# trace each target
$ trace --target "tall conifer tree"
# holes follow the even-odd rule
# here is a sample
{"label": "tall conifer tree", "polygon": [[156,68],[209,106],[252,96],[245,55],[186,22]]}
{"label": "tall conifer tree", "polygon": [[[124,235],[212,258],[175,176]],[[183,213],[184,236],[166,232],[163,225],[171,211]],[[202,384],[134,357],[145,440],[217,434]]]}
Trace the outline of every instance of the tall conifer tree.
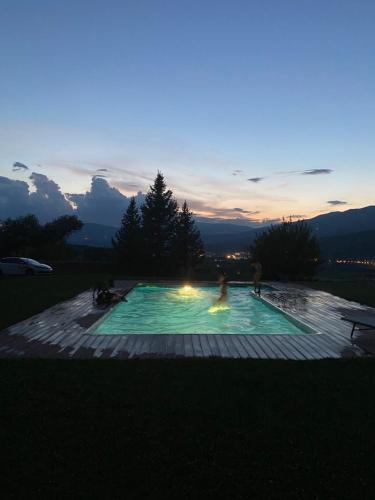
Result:
{"label": "tall conifer tree", "polygon": [[176,200],[173,197],[172,191],[168,190],[162,174],[159,171],[154,182],[146,196],[144,204],[141,208],[142,212],[142,225],[144,241],[144,264],[145,268],[154,275],[166,273],[171,269],[172,262],[171,260],[176,227],[177,213],[178,209]]}
{"label": "tall conifer tree", "polygon": [[176,261],[178,268],[188,274],[196,265],[200,261],[204,254],[204,249],[199,230],[195,226],[193,215],[188,206],[186,200],[185,201],[178,215],[176,227],[175,254]]}
{"label": "tall conifer tree", "polygon": [[130,274],[136,274],[139,270],[141,263],[142,245],[141,222],[136,204],[135,197],[132,197],[128,207],[122,219],[120,228],[112,242],[114,248],[116,253],[118,265],[121,270],[129,273]]}

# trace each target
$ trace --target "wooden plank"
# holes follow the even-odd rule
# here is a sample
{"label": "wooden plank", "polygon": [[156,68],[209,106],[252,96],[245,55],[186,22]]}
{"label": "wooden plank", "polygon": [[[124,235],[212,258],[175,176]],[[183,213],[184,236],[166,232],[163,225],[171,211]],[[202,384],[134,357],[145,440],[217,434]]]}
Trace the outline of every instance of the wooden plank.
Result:
{"label": "wooden plank", "polygon": [[200,336],[199,336],[202,348],[203,353],[205,357],[210,357],[212,354],[209,343],[207,337],[208,336],[204,334],[200,334]]}
{"label": "wooden plank", "polygon": [[152,335],[149,342],[150,344],[150,351],[153,357],[159,357],[163,355],[165,350],[166,339],[164,334],[159,334],[157,335]]}
{"label": "wooden plank", "polygon": [[104,336],[102,335],[93,335],[94,339],[95,340],[91,343],[91,347],[94,349],[96,349],[99,344],[103,341]]}
{"label": "wooden plank", "polygon": [[236,336],[238,340],[242,345],[246,353],[246,357],[249,358],[257,359],[258,355],[256,351],[252,345],[250,340],[251,336],[252,335],[246,335],[240,334]]}
{"label": "wooden plank", "polygon": [[82,334],[81,338],[76,342],[74,346],[72,351],[70,353],[71,356],[75,356],[74,355],[84,343],[85,342],[87,338],[87,334]]}
{"label": "wooden plank", "polygon": [[272,348],[277,355],[277,359],[289,359],[288,349],[283,347],[282,342],[278,342],[281,340],[282,335],[269,335],[267,338],[270,343],[272,344]]}
{"label": "wooden plank", "polygon": [[254,339],[255,335],[241,335],[241,340],[243,344],[247,344],[247,351],[250,352],[250,356],[255,359],[257,359],[261,358],[264,353],[260,349],[258,345],[255,341]]}
{"label": "wooden plank", "polygon": [[245,350],[241,342],[239,342],[238,337],[236,334],[232,334],[231,336],[230,334],[230,339],[233,344],[235,348],[238,353],[238,356],[241,358],[247,358],[247,355]]}
{"label": "wooden plank", "polygon": [[293,345],[296,350],[301,353],[304,359],[309,359],[311,360],[316,359],[320,359],[323,357],[321,352],[308,343],[305,335],[301,336],[297,335],[290,335],[290,339],[288,336],[288,342]]}
{"label": "wooden plank", "polygon": [[254,345],[257,345],[259,353],[260,353],[259,357],[263,359],[268,359],[269,357],[269,353],[268,355],[269,350],[268,346],[263,343],[265,342],[262,342],[262,335],[254,334],[252,338]]}
{"label": "wooden plank", "polygon": [[175,353],[175,335],[169,334],[167,336],[166,350],[166,354],[170,356],[173,355],[174,357]]}
{"label": "wooden plank", "polygon": [[128,339],[128,336],[124,335],[118,335],[119,339],[115,346],[114,347],[110,356],[111,358],[115,358],[122,349],[126,343]]}
{"label": "wooden plank", "polygon": [[124,353],[128,353],[128,357],[129,357],[132,351],[133,347],[136,342],[138,338],[138,336],[133,334],[131,334],[128,336],[128,340],[127,342],[123,348],[122,352]]}
{"label": "wooden plank", "polygon": [[49,345],[55,345],[58,347],[67,347],[73,349],[77,342],[79,342],[82,336],[86,335],[80,331],[82,330],[76,330],[72,332],[63,332],[63,334],[58,336],[54,338],[53,342],[48,342]]}
{"label": "wooden plank", "polygon": [[[92,350],[92,347],[91,347],[93,343],[96,340],[94,335],[87,335],[85,340],[81,345],[80,347],[85,349],[86,350]],[[59,351],[59,352],[65,349],[65,346],[62,346]]]}
{"label": "wooden plank", "polygon": [[176,334],[175,353],[178,356],[185,356],[184,347],[183,335],[179,334]]}
{"label": "wooden plank", "polygon": [[148,335],[142,335],[142,356],[145,357],[154,357],[157,353],[158,345],[157,338],[158,340],[158,335],[146,334]]}
{"label": "wooden plank", "polygon": [[297,349],[296,348],[294,344],[290,342],[289,337],[287,334],[285,335],[275,335],[274,338],[275,343],[278,343],[280,347],[286,355],[288,360],[289,359],[302,360],[306,359],[304,355]]}
{"label": "wooden plank", "polygon": [[214,338],[216,345],[217,350],[219,354],[218,355],[222,357],[226,357],[228,352],[226,347],[225,344],[222,343],[220,335],[215,334],[214,337]]}
{"label": "wooden plank", "polygon": [[217,344],[216,339],[216,335],[212,334],[208,334],[210,335],[207,335],[207,340],[210,346],[210,349],[213,357],[214,356],[219,357],[220,355],[220,351]]}
{"label": "wooden plank", "polygon": [[[143,335],[137,335],[129,351],[129,358],[131,358],[139,356],[142,351],[144,354],[144,346],[146,342],[147,344],[147,336]],[[142,349],[143,346],[143,351]]]}
{"label": "wooden plank", "polygon": [[241,356],[240,355],[233,341],[232,336],[233,335],[224,334],[223,337],[223,341],[226,345],[229,352],[229,356],[233,358],[238,358]]}
{"label": "wooden plank", "polygon": [[165,356],[167,340],[167,336],[164,334],[160,334],[159,336],[158,334],[158,339],[157,350],[159,357],[163,357]]}
{"label": "wooden plank", "polygon": [[104,347],[107,343],[108,342],[108,338],[107,335],[103,335],[99,343],[97,344],[95,349],[93,355],[94,358],[98,358],[102,356],[101,355],[104,349]]}
{"label": "wooden plank", "polygon": [[217,341],[218,348],[220,353],[221,357],[231,357],[230,353],[226,344],[223,339],[223,335],[219,334],[220,335],[216,335],[215,338]]}
{"label": "wooden plank", "polygon": [[194,351],[192,343],[192,335],[184,335],[184,344],[185,356],[188,357],[193,357],[194,355]]}
{"label": "wooden plank", "polygon": [[322,335],[309,336],[304,339],[304,344],[311,346],[311,348],[316,350],[319,354],[321,358],[334,357],[340,357],[340,356],[336,349],[329,346],[326,341],[324,334]]}
{"label": "wooden plank", "polygon": [[200,341],[200,335],[198,334],[192,334],[192,342],[194,353],[194,355],[198,357],[202,357],[204,356]]}

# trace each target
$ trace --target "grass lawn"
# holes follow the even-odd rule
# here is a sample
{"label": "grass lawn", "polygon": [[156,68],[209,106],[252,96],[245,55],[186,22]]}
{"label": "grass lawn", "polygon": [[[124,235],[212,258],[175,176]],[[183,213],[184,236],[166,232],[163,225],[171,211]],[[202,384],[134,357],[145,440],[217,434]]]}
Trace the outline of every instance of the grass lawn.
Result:
{"label": "grass lawn", "polygon": [[91,287],[99,279],[105,278],[105,275],[82,274],[62,275],[57,274],[50,276],[0,276],[0,301],[1,305],[0,324],[0,330],[12,324],[20,321],[40,312],[45,309],[59,302],[67,299]]}
{"label": "grass lawn", "polygon": [[375,438],[374,425],[375,403],[375,365],[373,360],[332,360],[308,362],[211,359],[204,360],[57,361],[53,360],[4,360],[0,362],[0,427],[3,433],[1,450],[4,456],[1,491],[3,498],[79,498],[246,499],[256,498],[279,499],[373,498],[375,489]]}
{"label": "grass lawn", "polygon": [[344,280],[346,281],[314,281],[304,283],[308,286],[315,289],[326,291],[335,295],[370,306],[375,307],[375,281]]}

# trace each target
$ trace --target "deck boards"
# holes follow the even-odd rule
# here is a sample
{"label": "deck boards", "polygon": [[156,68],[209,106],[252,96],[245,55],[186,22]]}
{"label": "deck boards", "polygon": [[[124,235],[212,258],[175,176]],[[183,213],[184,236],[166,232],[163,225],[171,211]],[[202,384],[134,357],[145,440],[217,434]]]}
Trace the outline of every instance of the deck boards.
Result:
{"label": "deck boards", "polygon": [[[121,358],[154,357],[210,357],[306,360],[343,357],[348,352],[354,355],[367,355],[356,341],[361,335],[350,341],[351,326],[341,320],[343,310],[361,311],[375,313],[373,309],[332,295],[328,293],[296,285],[275,283],[275,291],[264,293],[264,298],[314,329],[318,334],[294,335],[236,335],[224,334],[216,335],[202,334],[114,335],[92,335],[85,325],[93,321],[106,311],[96,309],[92,302],[91,291],[86,291],[67,301],[53,306],[49,309],[0,332],[0,358],[15,357]],[[118,283],[118,288],[130,290],[136,282],[132,281]]]}

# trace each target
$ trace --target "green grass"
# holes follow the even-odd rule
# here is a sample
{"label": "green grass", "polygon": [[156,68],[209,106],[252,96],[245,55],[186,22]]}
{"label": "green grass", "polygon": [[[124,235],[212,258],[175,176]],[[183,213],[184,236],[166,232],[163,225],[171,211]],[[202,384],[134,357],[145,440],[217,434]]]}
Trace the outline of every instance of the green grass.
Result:
{"label": "green grass", "polygon": [[51,276],[34,276],[30,277],[20,276],[0,276],[0,302],[1,306],[0,323],[0,330],[12,324],[20,321],[40,312],[49,307],[59,302],[67,299],[91,287],[99,279],[103,279],[104,275],[73,274],[71,275],[56,274]]}
{"label": "green grass", "polygon": [[350,300],[374,307],[375,307],[375,281],[370,281],[347,280],[343,281],[317,281],[307,282],[306,285],[312,288],[325,291],[344,298]]}
{"label": "green grass", "polygon": [[1,451],[5,459],[2,468],[2,498],[82,498],[245,499],[256,498],[279,499],[372,498],[375,485],[374,425],[375,403],[375,366],[372,359],[307,362],[224,360],[178,360],[100,361],[10,360],[0,362],[0,406],[2,437]]}

